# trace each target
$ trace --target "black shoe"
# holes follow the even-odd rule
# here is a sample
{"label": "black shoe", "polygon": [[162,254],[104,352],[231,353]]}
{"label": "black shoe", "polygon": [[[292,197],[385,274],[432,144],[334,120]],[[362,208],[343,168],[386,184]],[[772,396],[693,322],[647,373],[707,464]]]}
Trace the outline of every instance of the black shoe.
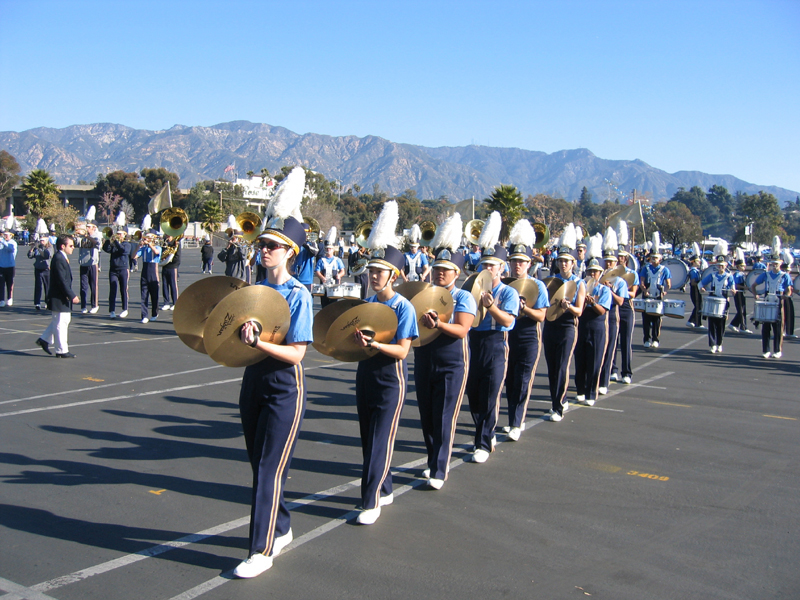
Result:
{"label": "black shoe", "polygon": [[50,355],[52,355],[48,342],[47,342],[41,338],[38,338],[35,343],[40,346],[43,350],[45,352]]}
{"label": "black shoe", "polygon": [[70,352],[66,352],[68,353],[64,353],[56,354],[57,359],[58,358],[76,358],[76,355]]}

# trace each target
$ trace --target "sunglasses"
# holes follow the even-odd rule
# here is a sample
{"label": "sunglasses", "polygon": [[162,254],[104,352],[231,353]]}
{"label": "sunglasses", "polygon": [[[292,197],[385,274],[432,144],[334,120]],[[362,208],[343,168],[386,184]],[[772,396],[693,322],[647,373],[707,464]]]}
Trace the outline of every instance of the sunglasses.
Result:
{"label": "sunglasses", "polygon": [[288,246],[272,241],[264,242],[259,243],[259,249],[266,249],[269,251],[273,251],[280,248],[288,249]]}

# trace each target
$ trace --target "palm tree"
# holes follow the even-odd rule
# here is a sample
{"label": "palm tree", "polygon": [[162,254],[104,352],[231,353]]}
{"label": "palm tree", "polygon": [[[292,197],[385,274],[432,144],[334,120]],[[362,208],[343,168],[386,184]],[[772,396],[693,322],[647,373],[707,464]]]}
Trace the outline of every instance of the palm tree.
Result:
{"label": "palm tree", "polygon": [[25,179],[21,187],[25,205],[28,211],[32,213],[38,217],[49,208],[58,203],[59,192],[59,188],[46,170],[33,170]]}
{"label": "palm tree", "polygon": [[489,198],[483,199],[490,211],[496,211],[500,213],[502,220],[502,225],[500,237],[500,243],[505,245],[507,243],[510,231],[513,226],[522,216],[525,206],[522,196],[515,186],[502,185],[495,188]]}
{"label": "palm tree", "polygon": [[204,203],[201,213],[202,221],[202,228],[210,234],[220,229],[220,224],[223,219],[223,213],[217,201],[213,200],[209,200]]}

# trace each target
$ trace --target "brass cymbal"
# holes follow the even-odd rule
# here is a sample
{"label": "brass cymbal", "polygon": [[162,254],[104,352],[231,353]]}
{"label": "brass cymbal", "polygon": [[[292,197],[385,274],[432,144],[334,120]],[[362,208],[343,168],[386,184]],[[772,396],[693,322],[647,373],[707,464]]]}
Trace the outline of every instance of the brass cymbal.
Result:
{"label": "brass cymbal", "polygon": [[342,299],[327,306],[320,310],[314,317],[312,346],[318,351],[326,356],[330,356],[329,350],[325,344],[325,340],[330,327],[339,316],[353,307],[367,303],[363,300],[359,299]]}
{"label": "brass cymbal", "polygon": [[[515,279],[508,285],[517,291],[522,298],[524,298],[527,307],[532,307],[538,298],[539,292],[539,287],[533,279]],[[521,314],[516,318],[522,318]]]}
{"label": "brass cymbal", "polygon": [[632,272],[628,273],[626,272],[625,274],[621,276],[622,278],[627,284],[629,288],[633,285],[636,279],[636,274]]}
{"label": "brass cymbal", "polygon": [[574,297],[577,287],[576,281],[568,281],[563,283],[553,294],[550,300],[551,304],[547,311],[546,318],[549,321],[553,321],[557,319],[565,313],[567,309],[561,308],[560,301],[565,298],[570,298]]}
{"label": "brass cymbal", "polygon": [[208,317],[219,302],[230,294],[250,285],[244,281],[237,278],[224,276],[214,276],[196,282],[187,287],[180,295],[176,301],[173,315],[173,323],[175,330],[179,337],[187,346],[200,353],[206,353],[203,341],[203,333]]}
{"label": "brass cymbal", "polygon": [[626,270],[624,266],[619,265],[619,266],[612,268],[606,270],[603,274],[600,279],[600,283],[604,283],[616,277],[621,277],[626,274]]}
{"label": "brass cymbal", "polygon": [[544,278],[543,282],[546,286],[548,293],[548,297],[552,304],[553,295],[559,288],[563,286],[564,280],[554,276],[552,277]]}
{"label": "brass cymbal", "polygon": [[429,329],[422,325],[422,316],[426,313],[434,311],[438,314],[440,321],[448,323],[453,313],[454,305],[452,294],[445,288],[438,286],[432,286],[419,292],[409,300],[414,307],[417,318],[419,333],[419,337],[412,341],[412,347],[418,347],[423,346],[431,342],[441,334],[441,330],[437,328]]}
{"label": "brass cymbal", "polygon": [[481,293],[492,290],[492,275],[487,271],[482,271],[477,273],[470,275],[463,284],[461,289],[470,292],[475,300],[477,305],[477,312],[473,321],[472,327],[477,327],[484,318],[487,310],[482,304],[481,299]]}
{"label": "brass cymbal", "polygon": [[410,281],[408,282],[404,282],[394,288],[395,292],[410,300],[414,296],[421,291],[428,288],[433,287],[432,284],[421,281]]}
{"label": "brass cymbal", "polygon": [[248,346],[240,341],[240,327],[248,321],[254,321],[260,325],[261,331],[259,337],[262,341],[279,344],[284,340],[290,325],[290,312],[288,304],[281,294],[272,288],[262,285],[255,285],[238,290],[221,300],[211,312],[203,332],[203,339],[206,351],[211,358],[222,365],[232,367],[241,367],[257,363],[267,357],[264,353]]}
{"label": "brass cymbal", "polygon": [[379,342],[386,343],[391,341],[397,329],[398,324],[397,317],[394,311],[386,305],[376,302],[365,302],[353,307],[343,313],[331,324],[325,340],[325,344],[330,356],[344,362],[354,362],[366,359],[376,354],[379,350],[363,347],[357,343],[354,335],[357,328]]}

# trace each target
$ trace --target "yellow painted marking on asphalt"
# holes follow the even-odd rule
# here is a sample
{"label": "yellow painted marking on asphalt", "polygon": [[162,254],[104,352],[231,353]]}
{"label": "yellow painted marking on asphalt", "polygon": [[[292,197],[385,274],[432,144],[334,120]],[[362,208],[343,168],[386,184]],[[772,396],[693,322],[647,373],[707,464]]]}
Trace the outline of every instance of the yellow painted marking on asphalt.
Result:
{"label": "yellow painted marking on asphalt", "polygon": [[797,420],[797,418],[788,417],[764,414],[762,416],[770,418],[782,419],[789,420]]}
{"label": "yellow painted marking on asphalt", "polygon": [[690,408],[693,406],[688,405],[673,403],[668,402],[652,401],[648,401],[648,402],[657,404],[673,406]]}
{"label": "yellow painted marking on asphalt", "polygon": [[106,380],[102,379],[99,379],[91,377],[84,377],[83,380],[85,380],[95,382],[103,382]]}
{"label": "yellow painted marking on asphalt", "polygon": [[665,476],[660,476],[655,474],[643,473],[634,470],[627,472],[627,475],[637,476],[648,479],[652,480],[665,481],[669,480],[669,477]]}
{"label": "yellow painted marking on asphalt", "polygon": [[594,469],[609,473],[616,473],[622,470],[622,467],[606,464],[598,463],[594,463],[591,465]]}
{"label": "yellow painted marking on asphalt", "polygon": [[165,493],[166,489],[161,489],[163,490],[154,491],[156,490],[149,490],[149,493],[156,495],[161,495],[164,491]]}

